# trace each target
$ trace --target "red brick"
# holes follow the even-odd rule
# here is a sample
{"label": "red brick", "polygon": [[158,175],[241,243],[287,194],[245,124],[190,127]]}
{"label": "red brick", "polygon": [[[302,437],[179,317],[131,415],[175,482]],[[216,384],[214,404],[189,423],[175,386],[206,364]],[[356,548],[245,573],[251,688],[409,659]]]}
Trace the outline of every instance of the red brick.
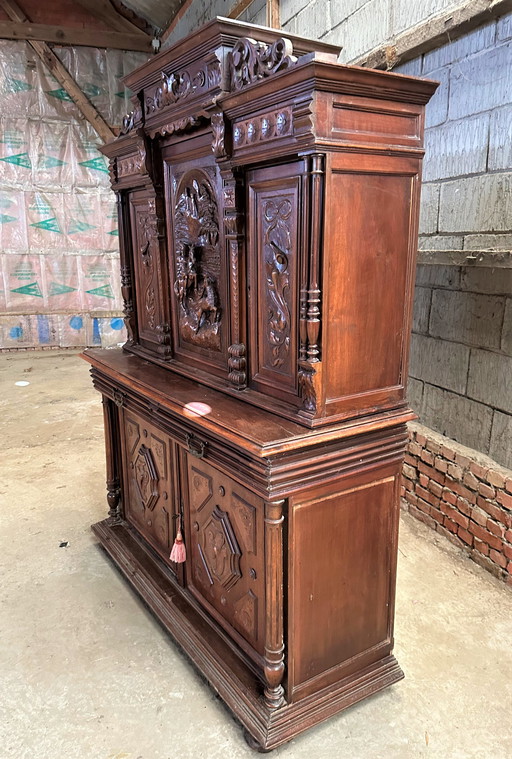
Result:
{"label": "red brick", "polygon": [[495,499],[506,508],[512,510],[512,495],[507,494],[503,491],[499,491]]}
{"label": "red brick", "polygon": [[505,486],[506,491],[512,493],[512,478],[507,478]]}
{"label": "red brick", "polygon": [[458,531],[459,527],[457,524],[447,517],[446,517],[444,522],[444,526],[448,531],[452,533],[456,533]]}
{"label": "red brick", "polygon": [[512,574],[512,561],[508,563],[507,568],[507,572],[508,572]]}
{"label": "red brick", "polygon": [[455,509],[454,508],[452,516],[451,517],[455,522],[461,526],[461,527],[466,528],[469,526],[469,518]]}
{"label": "red brick", "polygon": [[452,477],[457,480],[461,480],[463,472],[462,468],[457,465],[453,463],[451,463],[448,467],[448,475]]}
{"label": "red brick", "polygon": [[500,472],[496,470],[490,469],[489,470],[487,477],[488,482],[492,485],[498,488],[505,488],[506,481],[506,477]]}
{"label": "red brick", "polygon": [[505,533],[505,527],[501,524],[490,519],[489,518],[486,524],[486,529],[493,534],[500,538],[503,538]]}
{"label": "red brick", "polygon": [[425,435],[421,434],[420,432],[416,432],[415,439],[416,437],[416,442],[423,447],[426,443],[427,439]]}
{"label": "red brick", "polygon": [[415,480],[416,478],[417,480],[417,475],[416,468],[407,464],[404,463],[402,467],[402,473],[406,478]]}
{"label": "red brick", "polygon": [[472,507],[466,499],[459,497],[458,496],[456,504],[456,508],[461,512],[467,516],[470,516]]}
{"label": "red brick", "polygon": [[464,498],[470,503],[475,504],[477,498],[476,493],[472,491],[465,487],[462,483],[458,482],[447,482],[447,486],[450,487],[456,493]]}
{"label": "red brick", "polygon": [[504,542],[481,526],[473,522],[470,522],[469,529],[472,533],[476,537],[485,542],[491,547],[497,550],[501,550]]}
{"label": "red brick", "polygon": [[461,528],[457,532],[458,536],[462,539],[462,541],[470,546],[472,546],[473,542],[473,535],[465,529]]}
{"label": "red brick", "polygon": [[489,555],[492,561],[493,561],[501,567],[504,568],[507,566],[507,559],[500,553],[495,550],[491,549]]}
{"label": "red brick", "polygon": [[421,498],[426,501],[428,501],[429,492],[424,488],[419,485],[416,485],[415,491],[419,498]]}
{"label": "red brick", "polygon": [[481,466],[477,462],[473,461],[470,464],[470,471],[475,475],[481,479],[485,479],[488,471],[488,467]]}
{"label": "red brick", "polygon": [[404,462],[414,468],[416,468],[418,463],[418,460],[414,457],[406,453],[404,457]]}
{"label": "red brick", "polygon": [[439,454],[441,450],[441,445],[432,439],[428,439],[426,443],[426,448],[430,451],[435,454]]}
{"label": "red brick", "polygon": [[402,497],[402,499],[405,495],[405,486],[401,485],[400,488],[400,497]]}
{"label": "red brick", "polygon": [[430,515],[434,520],[440,524],[443,524],[445,516],[442,511],[433,506],[431,506],[430,511]]}
{"label": "red brick", "polygon": [[441,452],[444,458],[454,461],[455,459],[455,453],[452,449],[447,446],[443,444],[441,447]]}
{"label": "red brick", "polygon": [[503,552],[506,557],[511,560],[512,560],[512,546],[508,544],[504,544],[503,547]]}
{"label": "red brick", "polygon": [[424,449],[422,452],[420,457],[422,461],[426,462],[427,464],[432,465],[434,464],[434,455],[428,451]]}
{"label": "red brick", "polygon": [[480,483],[478,488],[479,492],[483,497],[488,498],[493,498],[496,496],[496,492],[494,488],[491,486],[484,483]]}
{"label": "red brick", "polygon": [[442,458],[440,457],[436,457],[434,463],[435,468],[441,472],[446,474],[448,466],[448,462]]}
{"label": "red brick", "polygon": [[489,553],[489,546],[485,543],[477,538],[474,538],[474,548],[478,551],[483,555],[487,556]]}
{"label": "red brick", "polygon": [[474,561],[495,576],[500,578],[502,573],[501,569],[495,563],[491,561],[489,557],[481,555],[476,551],[472,549],[471,555]]}
{"label": "red brick", "polygon": [[506,533],[505,534],[505,538],[508,542],[512,543],[512,529],[508,529]]}
{"label": "red brick", "polygon": [[456,453],[455,458],[456,463],[461,467],[465,469],[469,467],[471,463],[471,459],[468,457],[462,454],[458,453]]}
{"label": "red brick", "polygon": [[437,531],[439,533],[453,544],[460,548],[462,548],[464,545],[460,539],[458,538],[456,534],[450,532],[442,526],[438,526]]}
{"label": "red brick", "polygon": [[440,498],[442,494],[443,490],[443,488],[440,484],[433,480],[430,480],[428,488],[432,494],[438,498]]}
{"label": "red brick", "polygon": [[414,493],[407,491],[405,495],[405,498],[407,502],[413,505],[417,504],[418,499],[416,495]]}
{"label": "red brick", "polygon": [[417,504],[417,508],[419,509],[426,514],[430,513],[431,504],[425,500],[419,497],[418,500]]}
{"label": "red brick", "polygon": [[415,486],[413,481],[406,479],[405,482],[405,489],[411,491],[413,491]]}
{"label": "red brick", "polygon": [[463,483],[471,489],[473,490],[477,490],[479,485],[478,479],[470,472],[466,470],[463,477]]}
{"label": "red brick", "polygon": [[481,526],[485,527],[488,519],[488,514],[482,509],[478,506],[473,506],[471,513],[471,519]]}
{"label": "red brick", "polygon": [[413,441],[409,441],[407,448],[408,452],[411,456],[420,456],[421,452],[422,449],[420,445]]}
{"label": "red brick", "polygon": [[415,507],[411,505],[409,512],[414,516],[420,521],[432,528],[435,528],[436,522],[428,514],[424,513]]}
{"label": "red brick", "polygon": [[477,505],[487,512],[488,515],[494,519],[499,522],[503,522],[503,517],[505,516],[505,512],[494,502],[483,498],[478,496],[477,501]]}
{"label": "red brick", "polygon": [[427,475],[423,473],[420,473],[419,478],[420,485],[423,487],[427,487],[428,485],[429,479]]}
{"label": "red brick", "polygon": [[442,499],[447,502],[453,505],[455,505],[457,500],[457,496],[449,489],[448,488],[444,488],[443,490]]}

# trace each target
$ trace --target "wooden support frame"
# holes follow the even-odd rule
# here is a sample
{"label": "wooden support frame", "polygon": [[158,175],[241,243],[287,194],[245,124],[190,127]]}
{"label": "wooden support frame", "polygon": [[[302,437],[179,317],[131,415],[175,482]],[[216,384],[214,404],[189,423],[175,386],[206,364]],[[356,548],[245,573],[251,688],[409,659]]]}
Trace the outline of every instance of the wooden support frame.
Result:
{"label": "wooden support frame", "polygon": [[[46,42],[28,39],[28,43],[65,90],[87,120],[105,143],[115,140],[115,134],[105,120],[83,92],[57,56]],[[14,0],[0,0],[0,4],[11,20],[21,24],[30,23],[28,18]]]}
{"label": "wooden support frame", "polygon": [[151,38],[147,35],[140,32],[136,34],[121,32],[115,32],[87,29],[68,28],[56,25],[24,23],[12,21],[0,21],[0,39],[23,40],[30,41],[34,40],[38,41],[63,45],[84,46],[146,52],[150,53],[152,49]]}
{"label": "wooden support frame", "polygon": [[[280,21],[280,0],[266,0],[266,25],[273,28],[279,29],[281,28]],[[228,15],[228,18],[237,19],[255,0],[238,0]]]}

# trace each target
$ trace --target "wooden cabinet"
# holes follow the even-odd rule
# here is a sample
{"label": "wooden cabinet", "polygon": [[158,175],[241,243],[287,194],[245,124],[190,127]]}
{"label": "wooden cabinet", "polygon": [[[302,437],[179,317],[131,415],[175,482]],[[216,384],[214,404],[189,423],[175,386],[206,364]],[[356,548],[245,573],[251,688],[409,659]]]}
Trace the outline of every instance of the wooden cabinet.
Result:
{"label": "wooden cabinet", "polygon": [[[86,351],[95,385],[104,398],[109,518],[94,526],[95,534],[127,578],[244,725],[250,745],[265,751],[403,677],[392,653],[399,482],[410,412],[405,397],[417,230],[424,108],[436,83],[336,64],[338,48],[257,28],[219,18],[128,75],[127,84],[135,94],[121,135],[105,149],[119,206],[122,287],[128,338],[123,351]],[[170,551],[180,525],[187,552],[185,563],[171,562]]]}

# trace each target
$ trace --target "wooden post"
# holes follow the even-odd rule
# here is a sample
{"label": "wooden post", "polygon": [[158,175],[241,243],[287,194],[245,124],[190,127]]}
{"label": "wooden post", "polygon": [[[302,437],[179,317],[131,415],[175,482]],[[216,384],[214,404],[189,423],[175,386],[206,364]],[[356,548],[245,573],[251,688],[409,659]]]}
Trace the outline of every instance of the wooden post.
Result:
{"label": "wooden post", "polygon": [[282,683],[285,668],[284,659],[284,645],[283,608],[284,604],[283,589],[283,528],[284,516],[283,512],[284,500],[265,502],[265,531],[266,623],[264,657],[265,661],[264,668],[265,679],[267,684],[264,691],[266,705],[273,710],[284,704],[284,689]]}

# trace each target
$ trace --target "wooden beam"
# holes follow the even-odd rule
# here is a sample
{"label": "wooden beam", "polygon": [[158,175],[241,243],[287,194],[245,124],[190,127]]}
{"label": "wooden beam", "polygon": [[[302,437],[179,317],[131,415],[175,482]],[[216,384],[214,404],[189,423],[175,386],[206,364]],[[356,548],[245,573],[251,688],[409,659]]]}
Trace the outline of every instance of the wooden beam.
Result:
{"label": "wooden beam", "polygon": [[53,25],[25,23],[10,21],[0,21],[0,39],[23,40],[35,40],[63,45],[72,45],[146,52],[152,52],[151,38],[144,34],[134,34],[75,28],[69,28]]}
{"label": "wooden beam", "polygon": [[[106,143],[115,139],[115,135],[110,127],[84,93],[56,55],[46,42],[29,40],[28,43],[65,90],[86,119],[90,123],[101,138]],[[11,20],[20,23],[30,23],[24,12],[14,0],[0,0],[0,4]]]}
{"label": "wooden beam", "polygon": [[227,18],[236,19],[251,5],[254,0],[238,0],[235,4],[232,9],[227,16]]}
{"label": "wooden beam", "polygon": [[139,28],[129,20],[122,15],[121,16],[108,0],[76,0],[79,4],[92,14],[96,18],[106,23],[112,30],[122,32],[127,32],[143,34]]}
{"label": "wooden beam", "polygon": [[280,0],[266,0],[266,22],[267,26],[276,29],[281,29],[280,14]]}
{"label": "wooden beam", "polygon": [[446,12],[426,21],[409,31],[402,33],[387,44],[369,53],[350,61],[350,63],[370,68],[383,69],[391,69],[395,66],[417,57],[442,45],[450,42],[475,28],[504,14],[512,9],[512,0],[472,0],[450,12]]}

